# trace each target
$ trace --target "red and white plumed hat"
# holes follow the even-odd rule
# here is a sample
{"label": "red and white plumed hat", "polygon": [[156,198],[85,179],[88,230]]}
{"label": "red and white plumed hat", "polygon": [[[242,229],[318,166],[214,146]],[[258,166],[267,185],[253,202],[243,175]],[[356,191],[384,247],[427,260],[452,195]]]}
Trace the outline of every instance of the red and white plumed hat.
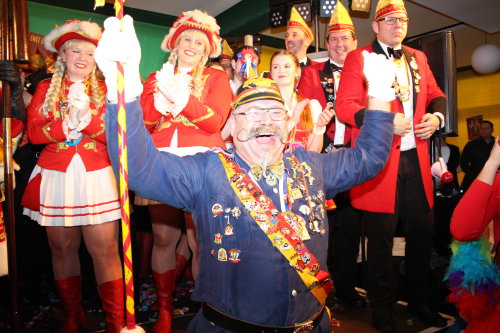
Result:
{"label": "red and white plumed hat", "polygon": [[210,57],[215,58],[219,56],[221,52],[221,39],[219,35],[220,29],[215,18],[200,10],[193,10],[191,11],[183,12],[173,24],[168,34],[164,38],[161,44],[161,49],[166,52],[170,52],[174,49],[176,41],[181,33],[186,30],[193,29],[204,32],[208,38],[210,47]]}
{"label": "red and white plumed hat", "polygon": [[44,37],[44,45],[47,50],[54,52],[58,52],[61,46],[67,41],[71,39],[78,39],[88,41],[96,45],[97,46],[102,34],[102,29],[97,23],[86,21],[72,20],[68,20],[64,25],[58,26]]}

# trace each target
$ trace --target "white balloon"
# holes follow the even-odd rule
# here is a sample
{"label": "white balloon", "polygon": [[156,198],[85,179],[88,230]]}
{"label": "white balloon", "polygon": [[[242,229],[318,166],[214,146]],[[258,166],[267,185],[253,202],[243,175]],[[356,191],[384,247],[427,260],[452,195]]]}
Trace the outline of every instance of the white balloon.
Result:
{"label": "white balloon", "polygon": [[500,47],[492,44],[486,44],[481,46],[474,50],[471,59],[472,66],[475,71],[481,74],[490,74],[496,72],[500,67]]}

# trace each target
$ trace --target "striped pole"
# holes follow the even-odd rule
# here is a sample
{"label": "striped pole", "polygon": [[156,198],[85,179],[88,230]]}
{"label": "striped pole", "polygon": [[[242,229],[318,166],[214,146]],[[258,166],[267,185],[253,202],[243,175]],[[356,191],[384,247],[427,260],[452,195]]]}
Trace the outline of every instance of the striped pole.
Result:
{"label": "striped pole", "polygon": [[[119,177],[120,191],[122,238],[124,267],[126,307],[126,323],[127,329],[131,330],[135,328],[134,282],[133,277],[132,254],[130,230],[130,209],[128,185],[128,165],[127,152],[126,125],[125,95],[124,82],[124,70],[122,62],[117,64],[118,122],[119,165]],[[124,13],[124,0],[115,0],[115,15],[122,22]]]}

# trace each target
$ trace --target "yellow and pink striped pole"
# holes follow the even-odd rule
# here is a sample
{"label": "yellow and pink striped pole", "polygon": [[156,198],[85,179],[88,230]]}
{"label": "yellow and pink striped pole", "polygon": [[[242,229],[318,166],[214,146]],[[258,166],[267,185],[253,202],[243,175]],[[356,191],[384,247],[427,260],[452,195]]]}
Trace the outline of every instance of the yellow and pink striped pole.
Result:
{"label": "yellow and pink striped pole", "polygon": [[[119,155],[119,177],[120,191],[122,238],[124,267],[126,307],[126,325],[128,330],[135,329],[134,281],[133,278],[132,253],[130,230],[130,209],[128,185],[128,165],[127,152],[126,123],[125,96],[124,81],[124,69],[122,63],[117,63],[117,68],[118,116],[118,133]],[[124,0],[115,0],[115,15],[122,22],[124,13]]]}
{"label": "yellow and pink striped pole", "polygon": [[[130,229],[130,211],[128,181],[128,169],[126,127],[125,91],[124,78],[124,68],[122,63],[117,62],[117,93],[118,101],[117,105],[118,111],[118,134],[119,156],[119,181],[120,193],[122,238],[125,286],[126,326],[121,332],[144,332],[143,328],[136,326],[135,315],[134,288],[132,256],[131,240]],[[115,0],[114,6],[115,10],[115,15],[122,23],[124,15],[124,4],[125,0]],[[96,7],[100,3],[96,1]]]}

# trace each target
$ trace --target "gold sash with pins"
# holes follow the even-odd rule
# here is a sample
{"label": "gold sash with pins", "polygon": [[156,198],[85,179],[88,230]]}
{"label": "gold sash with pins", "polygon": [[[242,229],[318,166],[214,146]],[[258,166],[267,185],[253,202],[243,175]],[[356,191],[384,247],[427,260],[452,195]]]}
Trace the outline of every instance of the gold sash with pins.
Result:
{"label": "gold sash with pins", "polygon": [[326,298],[330,291],[332,286],[329,274],[322,270],[317,259],[307,248],[302,240],[297,215],[291,211],[281,213],[272,202],[240,167],[227,156],[220,152],[217,152],[223,165],[229,182],[235,193],[259,227],[267,236],[275,248],[277,248],[295,270],[309,290],[321,304],[325,304]]}

